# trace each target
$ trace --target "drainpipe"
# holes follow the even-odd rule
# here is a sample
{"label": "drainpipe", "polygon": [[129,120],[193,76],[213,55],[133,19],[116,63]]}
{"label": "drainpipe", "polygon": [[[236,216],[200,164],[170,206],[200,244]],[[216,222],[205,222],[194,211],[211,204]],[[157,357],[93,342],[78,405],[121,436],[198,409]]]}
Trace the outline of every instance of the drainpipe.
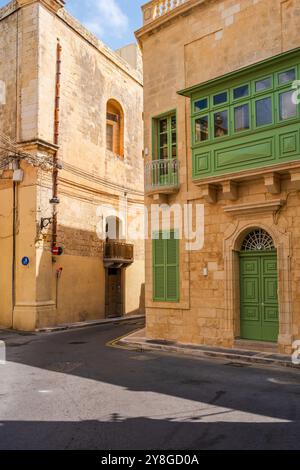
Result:
{"label": "drainpipe", "polygon": [[16,182],[13,182],[13,210],[12,219],[13,217],[12,226],[13,239],[12,246],[12,318],[11,320],[12,330],[14,326],[14,311],[16,296],[16,288],[15,284],[16,276],[16,209],[17,191],[17,187]]}
{"label": "drainpipe", "polygon": [[[11,322],[11,328],[14,329],[14,310],[16,302],[16,239],[17,217],[18,217],[17,210],[18,188],[17,183],[13,180],[12,195],[13,199],[12,222],[12,271],[11,275],[12,285],[12,299]],[[15,119],[15,137],[16,141],[19,141],[19,75],[19,11],[17,11],[16,39],[16,70],[15,68],[16,78],[15,90],[16,96]],[[14,169],[19,168],[19,160],[14,167]]]}
{"label": "drainpipe", "polygon": [[[56,72],[55,95],[55,100],[54,123],[54,144],[57,145],[59,144],[59,137],[60,115],[60,92],[61,70],[61,56],[62,48],[58,39],[57,43],[56,58]],[[57,165],[58,161],[58,151],[56,150],[53,157],[53,199],[58,199],[58,169]],[[52,244],[52,248],[56,245],[57,241],[57,214],[56,207],[54,204],[53,213],[53,221]]]}

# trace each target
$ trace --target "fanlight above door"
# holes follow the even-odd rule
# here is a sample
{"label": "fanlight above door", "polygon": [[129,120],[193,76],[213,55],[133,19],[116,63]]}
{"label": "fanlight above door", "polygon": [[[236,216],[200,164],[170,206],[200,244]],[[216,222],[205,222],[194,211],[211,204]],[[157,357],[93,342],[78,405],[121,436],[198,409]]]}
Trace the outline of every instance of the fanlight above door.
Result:
{"label": "fanlight above door", "polygon": [[272,237],[263,229],[255,229],[248,234],[244,240],[242,246],[241,251],[271,251],[276,249]]}

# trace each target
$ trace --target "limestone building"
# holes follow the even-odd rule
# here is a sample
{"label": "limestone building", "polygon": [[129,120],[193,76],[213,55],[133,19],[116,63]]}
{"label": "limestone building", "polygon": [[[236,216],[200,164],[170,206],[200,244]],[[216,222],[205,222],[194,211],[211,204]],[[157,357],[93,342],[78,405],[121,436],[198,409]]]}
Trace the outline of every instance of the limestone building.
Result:
{"label": "limestone building", "polygon": [[63,323],[140,313],[144,311],[144,242],[131,234],[130,225],[143,223],[141,216],[135,215],[136,208],[143,208],[143,174],[142,83],[141,58],[137,47],[131,46],[114,53],[66,12],[63,0],[14,0],[0,10],[0,325],[23,330],[32,330]]}
{"label": "limestone building", "polygon": [[300,109],[299,101],[300,55],[299,19],[300,2],[295,0],[154,0],[143,5],[144,25],[136,34],[142,49],[144,65],[144,101],[146,200],[148,207],[157,204],[191,204],[195,214],[197,204],[204,209],[204,239],[197,249],[190,249],[186,236],[177,237],[180,227],[178,215],[172,218],[171,237],[165,239],[162,228],[152,241],[150,232],[146,247],[146,312],[148,337],[178,342],[230,347],[264,348],[290,354],[294,341],[300,338]]}

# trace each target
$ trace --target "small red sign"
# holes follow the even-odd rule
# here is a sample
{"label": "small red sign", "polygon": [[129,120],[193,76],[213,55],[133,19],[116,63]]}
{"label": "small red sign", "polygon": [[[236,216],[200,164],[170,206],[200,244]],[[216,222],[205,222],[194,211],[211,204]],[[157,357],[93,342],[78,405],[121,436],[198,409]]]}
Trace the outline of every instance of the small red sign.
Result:
{"label": "small red sign", "polygon": [[61,247],[54,246],[52,249],[52,254],[55,256],[61,256],[63,253],[63,248]]}

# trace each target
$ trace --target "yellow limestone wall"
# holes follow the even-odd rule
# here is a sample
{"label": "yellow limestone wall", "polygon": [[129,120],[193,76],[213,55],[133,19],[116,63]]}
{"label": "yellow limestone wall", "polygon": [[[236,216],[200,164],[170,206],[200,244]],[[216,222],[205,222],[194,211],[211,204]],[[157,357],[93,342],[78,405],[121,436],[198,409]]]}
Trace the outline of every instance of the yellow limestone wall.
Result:
{"label": "yellow limestone wall", "polygon": [[[128,207],[143,203],[143,177],[142,78],[140,74],[93,36],[63,10],[55,11],[47,6],[56,2],[24,1],[22,8],[14,12],[14,2],[0,12],[0,79],[4,78],[8,85],[8,98],[5,106],[0,107],[0,129],[24,144],[24,149],[47,156],[51,155],[50,147],[53,143],[54,125],[54,106],[57,38],[62,46],[59,157],[65,167],[59,174],[58,194],[61,202],[58,208],[58,244],[64,248],[64,254],[53,262],[50,251],[51,227],[41,233],[39,227],[41,218],[53,215],[48,201],[52,196],[51,171],[32,171],[26,167],[24,181],[18,186],[19,200],[16,276],[16,305],[12,316],[10,300],[11,278],[10,273],[12,240],[0,241],[0,262],[1,292],[7,287],[7,294],[0,296],[0,324],[10,327],[13,316],[15,328],[29,330],[62,323],[105,318],[105,270],[103,264],[103,244],[96,234],[96,227],[102,222],[97,215],[97,208],[103,204],[118,208],[120,197],[127,198]],[[135,261],[126,272],[125,314],[144,313],[144,242],[137,241],[135,245]],[[121,103],[124,113],[124,159],[106,151],[106,102],[113,98]],[[10,214],[12,201],[8,198],[0,201],[0,235],[8,233],[8,228],[2,224],[2,215]],[[27,268],[21,267],[21,256],[30,256],[31,262]],[[56,289],[56,271],[62,267],[62,273]],[[16,62],[17,42],[19,47],[18,66]],[[21,71],[16,82],[16,68]],[[4,282],[3,271],[8,273]],[[0,178],[0,191],[4,184]],[[5,59],[2,53],[6,46]],[[11,193],[11,187],[4,191]],[[17,35],[17,15],[19,31]]]}

